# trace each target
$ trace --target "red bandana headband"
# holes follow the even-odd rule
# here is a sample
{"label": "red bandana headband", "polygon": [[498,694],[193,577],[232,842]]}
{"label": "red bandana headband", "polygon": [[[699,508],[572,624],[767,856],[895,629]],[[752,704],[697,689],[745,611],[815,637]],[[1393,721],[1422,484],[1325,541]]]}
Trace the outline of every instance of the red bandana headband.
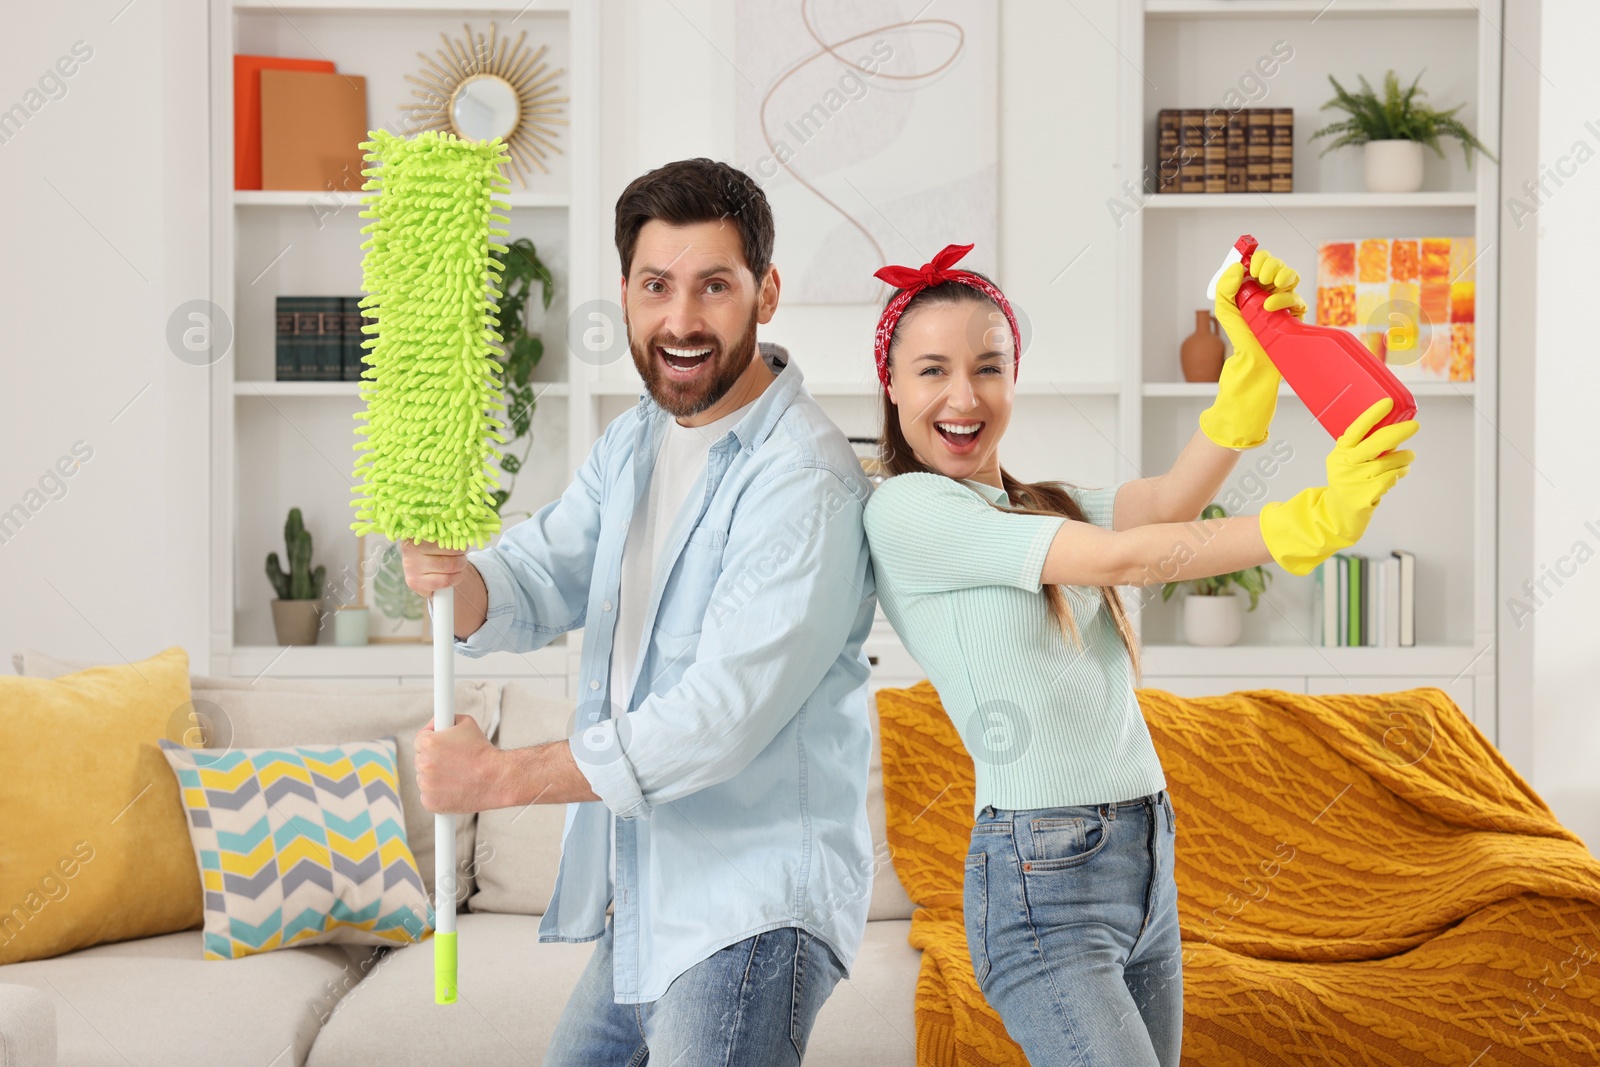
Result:
{"label": "red bandana headband", "polygon": [[936,254],[930,262],[919,269],[902,266],[886,266],[876,271],[873,276],[902,290],[886,306],[880,318],[875,335],[875,358],[878,377],[885,390],[888,385],[888,353],[891,340],[900,318],[912,298],[923,289],[946,282],[958,282],[982,292],[1003,311],[1011,329],[1014,345],[1013,378],[1017,377],[1022,349],[1019,329],[1009,301],[995,286],[972,272],[951,267],[973,248],[973,244],[961,245],[950,244]]}

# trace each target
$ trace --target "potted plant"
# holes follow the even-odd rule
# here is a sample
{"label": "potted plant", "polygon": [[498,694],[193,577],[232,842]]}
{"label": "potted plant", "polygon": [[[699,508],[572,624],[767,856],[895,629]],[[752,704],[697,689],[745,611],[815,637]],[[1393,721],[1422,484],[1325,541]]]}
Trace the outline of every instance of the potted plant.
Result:
{"label": "potted plant", "polygon": [[276,552],[269,553],[266,563],[266,573],[279,595],[271,604],[277,641],[285,645],[312,645],[316,643],[320,624],[321,594],[325,576],[325,566],[311,567],[312,537],[304,527],[300,509],[291,507],[283,530],[290,567],[287,573],[282,569]]}
{"label": "potted plant", "polygon": [[[1165,583],[1162,590],[1163,603],[1181,587],[1188,587],[1189,593],[1184,600],[1183,629],[1187,643],[1202,646],[1227,646],[1238,642],[1242,628],[1242,598],[1235,595],[1231,587],[1238,586],[1249,593],[1249,610],[1255,610],[1271,574],[1258,565],[1243,570],[1204,578]],[[1200,516],[1202,520],[1227,517],[1227,511],[1220,505],[1213,503],[1205,508]]]}
{"label": "potted plant", "polygon": [[542,339],[527,330],[530,292],[535,282],[540,286],[542,308],[547,311],[553,299],[553,278],[549,269],[539,258],[534,243],[525,237],[509,243],[506,253],[492,252],[492,256],[502,264],[498,283],[501,290],[497,311],[501,350],[496,357],[501,364],[501,383],[507,422],[511,428],[505,448],[501,450],[500,468],[508,477],[492,496],[497,515],[510,495],[515,476],[521,469],[532,449],[531,436],[520,457],[511,453],[508,446],[529,433],[537,392],[529,376],[543,355]]}
{"label": "potted plant", "polygon": [[1322,109],[1337,108],[1349,113],[1349,118],[1332,123],[1311,135],[1310,141],[1327,136],[1336,138],[1320,154],[1348,145],[1364,145],[1365,184],[1368,192],[1414,192],[1421,188],[1423,180],[1423,144],[1445,158],[1439,140],[1442,135],[1459,139],[1469,169],[1476,149],[1497,162],[1484,144],[1455,115],[1465,104],[1441,111],[1419,102],[1427,93],[1418,86],[1421,74],[1403,91],[1393,69],[1385,74],[1383,98],[1379,98],[1363,76],[1358,75],[1362,90],[1352,94],[1330,75],[1336,94]]}

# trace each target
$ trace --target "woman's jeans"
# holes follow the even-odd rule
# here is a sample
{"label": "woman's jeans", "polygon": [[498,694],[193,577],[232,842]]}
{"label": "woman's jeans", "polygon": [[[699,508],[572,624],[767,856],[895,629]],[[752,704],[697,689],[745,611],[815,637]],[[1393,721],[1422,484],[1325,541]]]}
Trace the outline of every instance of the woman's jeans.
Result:
{"label": "woman's jeans", "polygon": [[606,927],[557,1024],[544,1063],[548,1067],[702,1067],[749,1064],[776,1067],[800,1064],[816,1016],[844,972],[828,944],[801,928],[787,927],[764,932],[723,948],[676,978],[658,1000],[641,1004],[618,1004],[613,1001],[612,918],[608,915]]}
{"label": "woman's jeans", "polygon": [[1174,871],[1175,822],[1169,798],[1165,791],[1118,803],[1022,810],[982,808],[973,827],[964,878],[964,913],[968,947],[979,986],[1031,1063],[1083,1067],[1171,1067],[1179,1062],[1182,1016],[1181,950]]}

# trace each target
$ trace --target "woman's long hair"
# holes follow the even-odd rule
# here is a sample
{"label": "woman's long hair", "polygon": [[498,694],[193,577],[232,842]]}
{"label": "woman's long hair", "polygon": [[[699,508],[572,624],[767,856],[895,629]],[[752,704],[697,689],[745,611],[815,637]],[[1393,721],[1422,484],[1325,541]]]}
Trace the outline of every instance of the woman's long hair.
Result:
{"label": "woman's long hair", "polygon": [[[1023,483],[1001,468],[1000,472],[1004,490],[1017,506],[1007,507],[990,504],[998,510],[1034,514],[1063,516],[1076,521],[1087,521],[1079,504],[1065,490],[1063,482]],[[898,409],[885,388],[882,394],[882,432],[880,438],[880,458],[885,476],[916,472],[940,474],[917,459],[901,430]],[[982,291],[952,280],[924,289],[915,295],[904,310],[901,321],[916,308],[937,305],[967,303],[995,305]],[[1142,664],[1137,641],[1117,587],[1100,586],[1103,602],[1129,655],[1135,686],[1142,685]],[[1082,639],[1065,592],[1082,588],[1045,583],[1042,591],[1066,643],[1082,651]],[[892,366],[895,338],[891,338],[889,359]]]}

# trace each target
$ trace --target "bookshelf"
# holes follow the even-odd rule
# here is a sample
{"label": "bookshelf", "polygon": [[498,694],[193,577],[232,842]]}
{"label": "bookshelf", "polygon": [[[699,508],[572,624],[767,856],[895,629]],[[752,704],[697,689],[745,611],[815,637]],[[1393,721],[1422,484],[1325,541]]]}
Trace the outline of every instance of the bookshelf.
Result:
{"label": "bookshelf", "polygon": [[[1245,105],[1295,108],[1294,193],[1157,194],[1151,190],[1127,221],[1117,267],[1126,299],[1119,308],[1123,380],[1119,447],[1140,467],[1164,471],[1191,436],[1199,413],[1215,396],[1215,384],[1183,382],[1176,351],[1205,302],[1202,289],[1238,233],[1249,232],[1300,270],[1307,299],[1314,298],[1316,243],[1334,238],[1376,236],[1474,236],[1478,243],[1476,381],[1408,383],[1418,402],[1417,462],[1380,508],[1364,540],[1350,551],[1380,557],[1399,547],[1417,553],[1417,645],[1404,648],[1313,646],[1312,580],[1277,569],[1259,608],[1245,614],[1244,637],[1231,648],[1197,648],[1182,642],[1180,597],[1163,604],[1157,587],[1145,588],[1136,617],[1145,655],[1146,684],[1196,695],[1260,686],[1306,692],[1377,691],[1429,684],[1445,689],[1492,740],[1495,736],[1496,401],[1499,363],[1496,345],[1498,167],[1479,156],[1469,170],[1454,146],[1443,161],[1429,153],[1425,192],[1380,195],[1364,192],[1359,148],[1319,155],[1324,143],[1307,140],[1333,114],[1320,108],[1332,94],[1329,73],[1349,85],[1359,72],[1375,82],[1390,66],[1407,75],[1425,67],[1424,86],[1437,107],[1467,101],[1462,117],[1493,150],[1499,145],[1500,4],[1445,0],[1124,0],[1116,46],[1127,57],[1118,84],[1119,170],[1131,175],[1154,170],[1157,113],[1161,108],[1219,106],[1253,62],[1276,42],[1288,42],[1295,52]],[[1322,463],[1332,442],[1285,386],[1274,422],[1273,444],[1286,443],[1293,457],[1266,475],[1254,466],[1264,449],[1246,451],[1226,487],[1252,501],[1242,513],[1324,481]]]}
{"label": "bookshelf", "polygon": [[[1492,148],[1499,142],[1499,2],[1484,0],[1122,0],[1100,7],[1001,10],[1000,281],[1038,329],[1006,441],[1006,464],[1021,477],[1065,477],[1100,486],[1168,468],[1216,386],[1183,382],[1176,355],[1223,251],[1248,230],[1312,278],[1315,242],[1337,236],[1473,234],[1484,251],[1497,243],[1498,168],[1429,156],[1425,193],[1364,193],[1359,150],[1319,155],[1305,140],[1323,119],[1328,77],[1428,67],[1424,82],[1436,104],[1470,101],[1463,116]],[[701,153],[732,161],[718,117],[737,77],[678,10],[555,1],[499,6],[441,0],[212,0],[213,295],[234,323],[234,351],[213,366],[213,674],[419,680],[431,674],[428,646],[278,647],[273,641],[262,559],[278,544],[287,508],[302,506],[330,573],[354,557],[348,492],[358,383],[272,382],[270,299],[275,293],[359,292],[359,194],[242,192],[232,190],[231,54],[248,51],[325,57],[368,78],[370,122],[397,124],[419,52],[494,18],[551,44],[571,98],[561,169],[511,194],[512,236],[532,236],[557,275],[558,295],[545,324],[535,454],[507,510],[521,514],[557,497],[605,424],[635,404],[643,389],[626,357],[600,367],[567,354],[566,318],[589,301],[616,298],[608,200],[632,176],[666,159]],[[1176,599],[1162,604],[1159,586],[1127,591],[1143,642],[1147,684],[1196,695],[1262,686],[1311,693],[1442,686],[1495,738],[1494,586],[1498,378],[1496,255],[1478,262],[1476,382],[1413,384],[1419,403],[1418,465],[1380,510],[1360,552],[1407,548],[1418,554],[1417,646],[1408,648],[1313,648],[1310,580],[1278,572],[1238,645],[1217,649],[1183,644]],[[1296,50],[1253,105],[1295,108],[1295,193],[1179,195],[1149,193],[1119,225],[1106,222],[1105,200],[1152,161],[1159,108],[1217,103],[1257,56],[1281,38]],[[787,345],[804,364],[808,386],[847,435],[877,433],[877,383],[860,355],[878,314],[875,306],[784,306],[761,338]],[[1331,443],[1286,388],[1273,429],[1296,455],[1253,502],[1284,498],[1323,479],[1321,463]],[[500,654],[457,664],[464,677],[521,677],[555,694],[572,691],[581,632],[528,656]],[[925,676],[880,615],[867,649],[875,664],[872,686],[910,684]],[[648,104],[706,118],[709,140],[664,141],[642,109]],[[601,27],[629,59],[606,69],[607,165],[601,168]],[[1244,453],[1227,488],[1242,487],[1262,449]],[[705,79],[674,78],[683,61],[705,65]],[[676,46],[668,55],[637,47],[637,36]],[[1106,106],[1085,108],[1077,100],[1104,92]]]}
{"label": "bookshelf", "polygon": [[[262,571],[267,552],[281,549],[281,530],[289,507],[300,507],[315,541],[313,562],[327,567],[329,605],[352,600],[356,547],[350,503],[360,382],[274,381],[274,307],[276,295],[361,293],[362,193],[358,191],[243,191],[233,189],[232,55],[246,53],[324,58],[367,79],[369,128],[403,129],[414,83],[407,80],[440,46],[440,35],[487,32],[489,22],[548,50],[545,56],[568,98],[558,154],[524,186],[512,178],[509,238],[530,237],[556,277],[556,299],[534,326],[545,341],[545,354],[533,373],[537,400],[532,422],[533,450],[505,512],[531,512],[560,494],[599,431],[591,368],[567,357],[566,322],[569,311],[596,297],[597,235],[605,231],[598,208],[599,108],[599,26],[593,5],[552,0],[500,5],[432,0],[276,0],[258,3],[211,0],[212,299],[233,327],[233,347],[212,370],[213,593],[211,674],[227,676],[313,677],[392,682],[426,679],[433,670],[427,643],[335,647],[328,626],[315,646],[277,646],[270,616],[271,589]],[[462,677],[513,677],[551,695],[564,695],[578,645],[561,639],[529,656],[501,653],[457,664]]]}

